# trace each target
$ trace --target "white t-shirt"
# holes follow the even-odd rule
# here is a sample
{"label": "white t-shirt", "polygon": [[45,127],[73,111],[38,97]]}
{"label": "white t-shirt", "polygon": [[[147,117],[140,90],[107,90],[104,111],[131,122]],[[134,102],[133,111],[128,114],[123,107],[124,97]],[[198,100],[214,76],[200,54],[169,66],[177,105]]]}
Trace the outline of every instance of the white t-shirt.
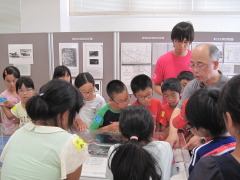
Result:
{"label": "white t-shirt", "polygon": [[[173,152],[171,147],[169,143],[168,142],[160,141],[153,141],[144,146],[143,148],[146,150],[154,157],[160,168],[162,173],[162,177],[161,180],[169,180],[172,175],[174,175],[175,169],[174,171],[175,166],[173,166]],[[108,166],[108,162],[107,164],[106,171],[106,176],[109,180],[113,180],[113,176],[111,171]],[[108,153],[108,159],[112,152],[119,144],[118,144],[111,146]],[[108,161],[111,162],[112,157],[111,155],[111,159]]]}
{"label": "white t-shirt", "polygon": [[1,172],[1,180],[16,179],[23,180],[32,179],[39,180],[48,179],[55,180],[66,179],[67,175],[77,170],[84,162],[88,156],[88,146],[81,138],[76,135],[73,135],[62,129],[58,127],[48,126],[36,126],[31,121],[21,128],[14,133],[10,138],[5,147],[1,155],[0,160],[3,164]]}
{"label": "white t-shirt", "polygon": [[26,110],[22,105],[20,101],[19,103],[18,103],[12,108],[11,109],[12,114],[13,114],[18,118],[20,119],[20,127],[21,127],[30,121],[31,121],[31,119],[27,114]]}
{"label": "white t-shirt", "polygon": [[98,94],[96,94],[96,98],[90,101],[85,101],[85,104],[81,109],[79,113],[80,119],[88,125],[89,128],[91,124],[96,113],[100,108],[106,104],[104,98]]}

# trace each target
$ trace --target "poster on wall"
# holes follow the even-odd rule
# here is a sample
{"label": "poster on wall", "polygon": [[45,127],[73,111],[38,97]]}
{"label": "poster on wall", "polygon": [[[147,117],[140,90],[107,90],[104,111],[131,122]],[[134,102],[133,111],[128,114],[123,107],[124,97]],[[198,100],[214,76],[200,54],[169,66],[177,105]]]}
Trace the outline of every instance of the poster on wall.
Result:
{"label": "poster on wall", "polygon": [[33,45],[31,44],[8,44],[8,50],[9,64],[33,64]]}
{"label": "poster on wall", "polygon": [[124,82],[127,87],[129,94],[133,94],[132,93],[130,85],[131,81],[135,76],[140,74],[144,74],[150,77],[151,77],[151,65],[122,65],[121,68],[121,78],[122,82]]}
{"label": "poster on wall", "polygon": [[103,43],[83,43],[83,72],[88,72],[96,79],[103,79]]}
{"label": "poster on wall", "polygon": [[150,64],[151,62],[151,43],[121,43],[121,64]]}
{"label": "poster on wall", "polygon": [[20,72],[21,76],[31,76],[31,65],[29,64],[14,64],[14,66],[18,68]]}
{"label": "poster on wall", "polygon": [[102,96],[102,80],[95,80],[95,92],[100,95]]}
{"label": "poster on wall", "polygon": [[76,77],[79,73],[79,54],[78,43],[59,43],[59,63],[60,65],[64,65],[68,67],[71,72],[72,77]]}

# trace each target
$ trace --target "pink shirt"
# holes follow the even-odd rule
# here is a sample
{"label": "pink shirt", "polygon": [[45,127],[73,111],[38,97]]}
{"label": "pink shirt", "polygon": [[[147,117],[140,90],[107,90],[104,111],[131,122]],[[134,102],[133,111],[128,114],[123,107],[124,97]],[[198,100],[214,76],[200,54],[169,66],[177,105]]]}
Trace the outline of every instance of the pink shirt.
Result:
{"label": "pink shirt", "polygon": [[[3,135],[12,135],[14,132],[16,128],[16,126],[14,120],[16,119],[12,118],[14,119],[8,119],[4,113],[3,111],[2,116],[2,121],[3,131]],[[20,102],[20,97],[16,96],[14,96],[11,94],[6,90],[0,94],[0,97],[6,97],[8,101],[10,101],[16,104],[19,102]]]}
{"label": "pink shirt", "polygon": [[[186,56],[180,57],[175,56],[172,51],[169,52],[159,57],[159,58],[156,65],[153,76],[152,77],[152,81],[157,84],[160,84],[165,80],[169,78],[177,78],[178,74],[182,71],[192,71],[188,66],[189,63],[191,59],[191,53],[193,53],[189,50],[188,49],[188,53]],[[165,99],[163,97],[162,104],[164,105],[167,103]]]}

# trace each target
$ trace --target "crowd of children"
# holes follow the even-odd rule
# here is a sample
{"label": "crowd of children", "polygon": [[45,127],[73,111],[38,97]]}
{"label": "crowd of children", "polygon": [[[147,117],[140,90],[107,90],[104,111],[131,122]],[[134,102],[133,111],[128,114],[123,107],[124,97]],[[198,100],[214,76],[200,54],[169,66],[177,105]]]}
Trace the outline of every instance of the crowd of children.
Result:
{"label": "crowd of children", "polygon": [[[88,156],[88,146],[81,137],[71,133],[78,131],[89,131],[93,133],[120,133],[124,139],[123,143],[114,145],[109,149],[106,175],[108,179],[143,180],[169,180],[176,172],[173,157],[172,144],[162,141],[153,141],[154,132],[179,132],[183,132],[186,138],[194,136],[202,139],[191,151],[192,157],[189,168],[190,179],[227,179],[230,172],[229,179],[238,179],[240,167],[239,144],[240,140],[239,125],[240,112],[238,108],[240,95],[240,75],[235,76],[225,84],[228,79],[217,71],[219,51],[214,45],[205,44],[197,47],[191,58],[192,53],[188,48],[194,38],[194,31],[190,22],[180,22],[173,29],[171,38],[174,45],[174,50],[160,57],[157,63],[152,79],[144,74],[136,75],[131,81],[130,86],[133,93],[132,99],[126,85],[121,80],[113,80],[108,83],[106,89],[108,100],[96,93],[94,77],[88,72],[78,74],[73,85],[71,73],[67,66],[57,66],[54,71],[53,79],[41,87],[39,91],[35,90],[33,80],[28,77],[21,77],[18,69],[13,66],[6,67],[3,71],[3,78],[7,89],[0,94],[0,98],[7,98],[0,103],[1,109],[2,132],[4,136],[11,136],[1,155],[0,160],[3,164],[1,172],[1,179],[65,179],[78,180],[82,169],[82,165]],[[162,100],[154,98],[154,90],[162,96]],[[224,87],[222,91],[206,87],[216,87]],[[200,52],[209,52],[203,59]],[[181,112],[172,118],[174,111]],[[206,63],[197,62],[202,58]],[[177,131],[168,131],[173,127]],[[186,98],[186,91],[190,95]],[[207,67],[214,68],[208,71]],[[214,80],[214,84],[208,80]],[[177,106],[181,103],[181,109]]]}

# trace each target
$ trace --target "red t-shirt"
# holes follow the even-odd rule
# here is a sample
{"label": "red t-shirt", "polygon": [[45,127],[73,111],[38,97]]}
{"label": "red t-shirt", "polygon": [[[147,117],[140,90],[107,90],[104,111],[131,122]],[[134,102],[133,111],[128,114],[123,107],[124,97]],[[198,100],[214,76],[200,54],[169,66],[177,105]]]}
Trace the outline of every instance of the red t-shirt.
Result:
{"label": "red t-shirt", "polygon": [[[186,56],[180,57],[175,56],[172,51],[169,52],[159,57],[159,58],[156,65],[153,76],[152,77],[152,81],[155,83],[160,84],[165,80],[169,78],[177,78],[178,74],[182,71],[193,71],[189,68],[188,64],[190,63],[192,51],[188,50],[188,54]],[[167,103],[165,99],[165,98],[162,98],[162,105],[168,104]]]}
{"label": "red t-shirt", "polygon": [[168,105],[170,104],[167,104],[163,106],[162,109],[161,117],[160,122],[162,124],[166,127],[170,126],[169,125],[169,123],[173,110],[175,109],[173,109]]}
{"label": "red t-shirt", "polygon": [[[160,122],[161,117],[162,107],[161,102],[157,99],[152,99],[151,104],[151,105],[146,108],[151,112],[151,113],[153,117],[155,123],[156,122]],[[142,105],[137,101],[135,101],[135,102],[130,105]]]}

